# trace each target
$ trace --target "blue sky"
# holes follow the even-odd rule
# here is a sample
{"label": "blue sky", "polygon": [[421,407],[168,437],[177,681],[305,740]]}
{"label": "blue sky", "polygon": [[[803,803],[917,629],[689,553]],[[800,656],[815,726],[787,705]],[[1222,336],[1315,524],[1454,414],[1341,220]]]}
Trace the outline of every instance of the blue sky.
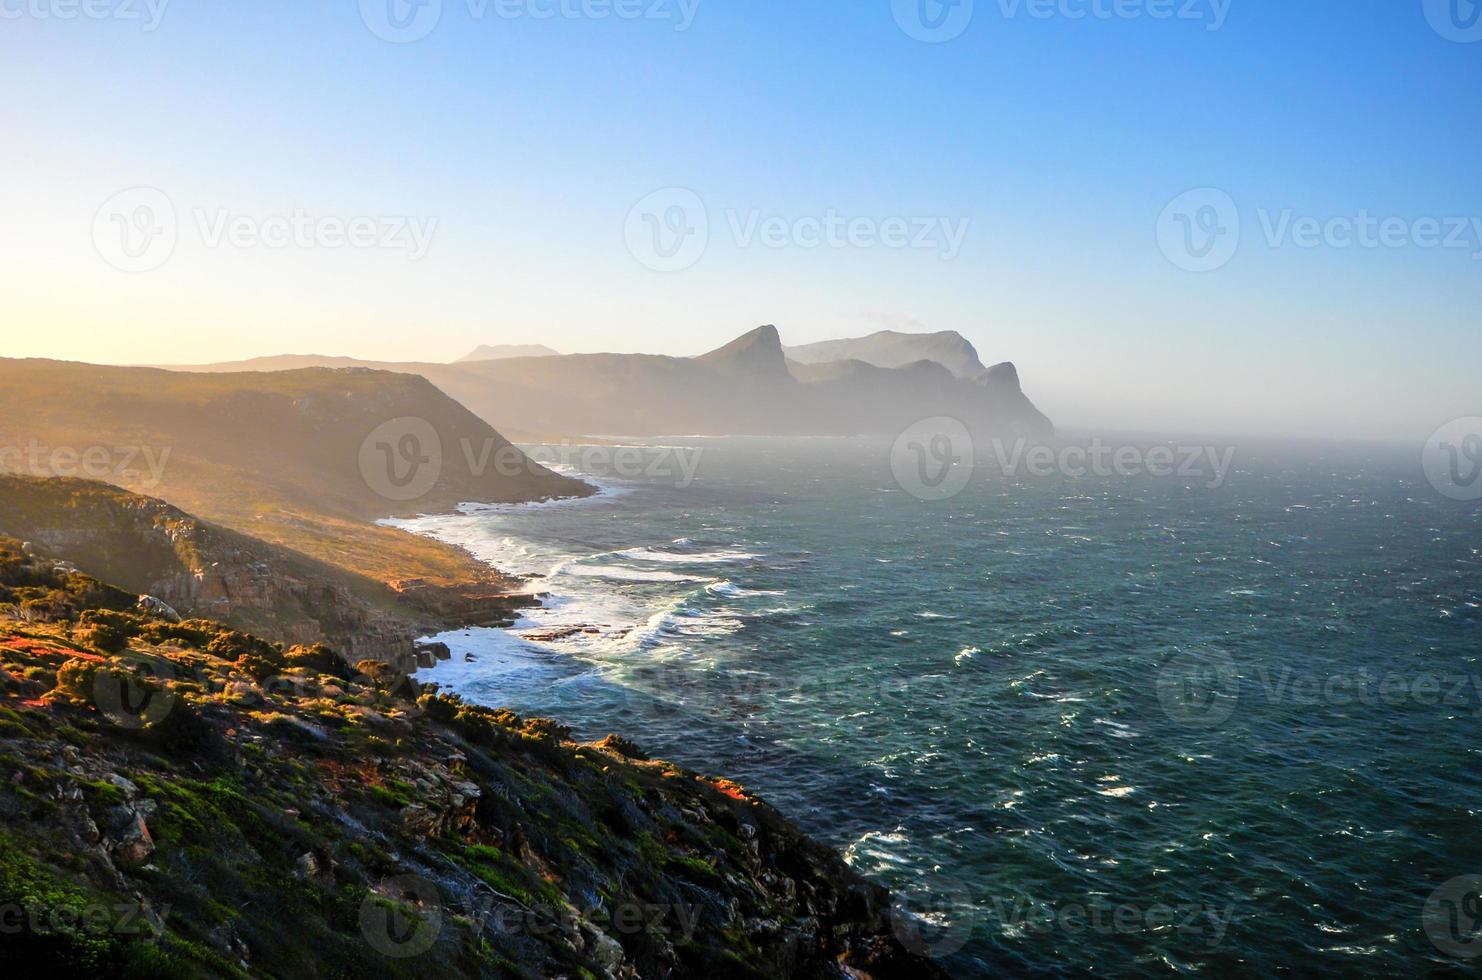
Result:
{"label": "blue sky", "polygon": [[[153,30],[147,0],[93,0],[102,16],[61,19],[70,0],[0,0],[0,79],[10,152],[0,159],[0,253],[8,270],[5,354],[122,362],[200,361],[305,351],[394,359],[453,359],[478,343],[543,342],[559,349],[698,353],[766,321],[797,343],[893,326],[961,330],[990,360],[1015,359],[1030,395],[1061,425],[1200,431],[1423,437],[1451,417],[1482,414],[1482,170],[1482,42],[1464,44],[1432,26],[1424,0],[1144,0],[1062,0],[977,0],[959,37],[925,44],[899,26],[914,4],[699,0],[684,31],[678,1],[631,0],[656,17],[532,16],[560,0],[445,0],[425,38],[392,44],[372,31],[386,10],[356,2],[166,3]],[[1237,249],[1213,271],[1194,272],[1166,254],[1169,203],[1195,188],[1216,188],[1239,216]],[[624,233],[648,227],[634,205],[666,187],[692,193],[709,225],[702,254],[675,271],[657,271]],[[125,272],[109,254],[110,202],[141,186],[163,194],[173,208],[177,239],[160,265]],[[804,229],[833,215],[875,229],[897,217],[938,246],[945,227],[964,229],[960,249],[807,241]],[[1341,246],[1328,232],[1311,248],[1268,235],[1284,215],[1330,227],[1369,216],[1399,219],[1394,247]],[[376,243],[347,248],[317,234],[323,219],[373,221]],[[272,247],[262,229],[295,212],[309,216],[312,237]],[[425,251],[398,248],[400,220],[429,229]],[[770,219],[787,230],[772,246],[736,231]],[[1458,247],[1424,247],[1426,218],[1453,232]],[[236,245],[210,236],[232,220],[247,226]]]}

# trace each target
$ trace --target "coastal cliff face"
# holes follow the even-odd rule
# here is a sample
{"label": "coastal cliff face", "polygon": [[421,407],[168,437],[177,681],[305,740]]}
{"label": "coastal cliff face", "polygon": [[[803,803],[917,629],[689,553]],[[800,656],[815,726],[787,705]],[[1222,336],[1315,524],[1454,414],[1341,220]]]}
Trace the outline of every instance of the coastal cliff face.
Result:
{"label": "coastal cliff face", "polygon": [[155,597],[183,616],[210,618],[285,644],[327,642],[351,663],[370,658],[410,671],[414,666],[414,639],[435,627],[507,621],[513,607],[529,599],[511,595],[512,582],[491,572],[457,588],[439,588],[422,581],[396,582],[394,588],[197,519],[164,502],[94,481],[61,478],[43,479],[0,475],[0,532],[30,543],[36,551],[64,556],[83,571],[143,595]]}
{"label": "coastal cliff face", "polygon": [[0,963],[11,975],[98,976],[810,977],[936,977],[941,971],[907,951],[892,925],[888,896],[739,785],[654,761],[621,737],[577,745],[560,725],[463,703],[366,663],[358,675],[324,646],[279,647],[204,620],[178,621],[134,608],[135,596],[26,553],[15,540],[0,540],[0,902],[25,913],[0,947]]}

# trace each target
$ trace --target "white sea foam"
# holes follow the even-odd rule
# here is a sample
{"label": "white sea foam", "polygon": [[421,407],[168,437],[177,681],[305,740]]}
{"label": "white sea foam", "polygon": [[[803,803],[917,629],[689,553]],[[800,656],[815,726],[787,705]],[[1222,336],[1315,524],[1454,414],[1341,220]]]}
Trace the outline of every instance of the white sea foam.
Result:
{"label": "white sea foam", "polygon": [[616,556],[630,560],[648,562],[698,565],[703,564],[720,564],[760,559],[760,555],[742,551],[720,551],[707,553],[687,554],[640,547],[617,552]]}
{"label": "white sea foam", "polygon": [[600,486],[597,496],[520,504],[461,504],[456,513],[386,520],[381,523],[457,545],[500,570],[527,577],[527,590],[541,594],[541,607],[528,610],[509,630],[456,630],[437,637],[451,648],[454,658],[418,675],[449,687],[496,699],[503,683],[526,684],[528,671],[548,670],[553,679],[565,675],[573,657],[601,670],[603,664],[618,666],[641,650],[646,660],[684,650],[684,641],[729,635],[745,627],[745,619],[722,601],[781,596],[786,593],[744,589],[728,579],[704,574],[707,566],[734,565],[763,557],[736,545],[700,550],[691,538],[679,537],[662,546],[641,546],[594,554],[573,554],[560,546],[511,535],[511,515],[521,511],[601,505],[633,489],[590,480]]}
{"label": "white sea foam", "polygon": [[479,627],[450,631],[423,638],[427,642],[441,642],[448,646],[452,655],[450,660],[439,662],[433,667],[420,669],[414,676],[420,681],[433,681],[453,689],[467,686],[470,682],[490,680],[517,674],[534,674],[549,670],[549,665],[544,662],[517,636],[506,630]]}
{"label": "white sea foam", "polygon": [[667,571],[637,569],[618,565],[584,565],[573,561],[559,565],[551,571],[551,576],[564,575],[591,578],[600,578],[623,582],[642,583],[689,583],[700,584],[711,580]]}
{"label": "white sea foam", "polygon": [[713,595],[731,598],[764,597],[778,597],[787,595],[785,591],[760,590],[745,589],[737,586],[728,580],[722,580],[706,586],[706,591]]}

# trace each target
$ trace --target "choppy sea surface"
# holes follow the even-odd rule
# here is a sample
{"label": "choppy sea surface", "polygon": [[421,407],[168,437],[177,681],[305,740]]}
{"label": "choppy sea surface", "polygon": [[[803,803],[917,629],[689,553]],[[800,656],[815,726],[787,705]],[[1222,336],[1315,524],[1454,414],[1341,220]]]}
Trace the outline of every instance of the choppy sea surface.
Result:
{"label": "choppy sea surface", "polygon": [[559,719],[590,739],[619,731],[658,756],[743,782],[900,896],[905,936],[957,975],[1464,975],[1482,963],[1482,900],[1482,792],[1482,509],[1444,498],[1426,482],[1416,453],[1365,447],[1241,445],[1222,487],[1203,477],[1016,475],[980,471],[957,497],[928,503],[901,489],[891,472],[888,448],[851,440],[670,440],[701,453],[694,483],[681,487],[678,471],[614,478],[603,450],[588,459],[606,492],[590,500],[523,507],[481,508],[398,523],[463,546],[546,594],[544,606],[512,629],[444,633],[454,659],[422,674],[474,700]]}

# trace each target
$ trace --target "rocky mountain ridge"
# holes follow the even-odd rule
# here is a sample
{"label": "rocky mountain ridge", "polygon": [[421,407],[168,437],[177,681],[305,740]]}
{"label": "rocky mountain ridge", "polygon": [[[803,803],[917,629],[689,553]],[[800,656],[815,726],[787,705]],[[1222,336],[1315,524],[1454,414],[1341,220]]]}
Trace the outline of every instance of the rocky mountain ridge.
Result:
{"label": "rocky mountain ridge", "polygon": [[[889,349],[894,360],[913,350],[924,356],[882,367],[859,358],[805,363],[789,356],[774,325],[754,329],[731,343],[697,357],[607,353],[508,358],[455,363],[374,363],[367,366],[421,375],[487,420],[532,440],[568,437],[708,435],[769,435],[894,436],[913,423],[935,416],[953,416],[977,434],[1049,436],[1054,426],[1023,392],[1013,364],[984,368],[971,377],[961,377],[929,356],[937,349],[909,335]],[[222,370],[300,368],[317,360],[289,356],[181,370]],[[947,345],[961,368],[982,367],[974,350],[955,333],[956,342]]]}

